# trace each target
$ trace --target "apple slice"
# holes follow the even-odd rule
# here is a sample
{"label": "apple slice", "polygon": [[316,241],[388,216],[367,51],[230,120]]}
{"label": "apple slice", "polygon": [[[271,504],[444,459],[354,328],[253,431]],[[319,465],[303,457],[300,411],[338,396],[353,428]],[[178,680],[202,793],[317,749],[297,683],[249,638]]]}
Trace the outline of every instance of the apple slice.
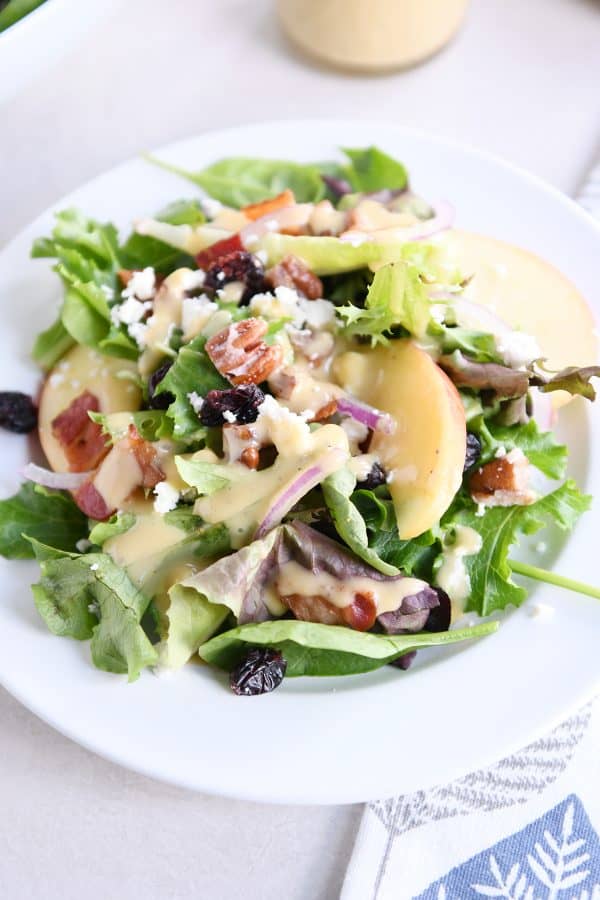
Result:
{"label": "apple slice", "polygon": [[466,426],[464,409],[457,390],[444,373],[426,353],[409,340],[394,340],[388,345],[363,353],[348,353],[339,358],[334,372],[342,385],[362,400],[390,414],[397,424],[394,434],[374,433],[369,450],[378,456],[389,475],[389,489],[394,503],[400,538],[407,539],[415,537],[438,523],[461,485],[466,449]]}
{"label": "apple slice", "polygon": [[117,377],[117,373],[125,371],[137,373],[136,363],[124,359],[105,356],[85,346],[79,345],[68,352],[47,376],[42,387],[39,404],[38,424],[40,441],[44,452],[52,469],[58,472],[69,471],[69,465],[61,445],[52,432],[52,421],[78,397],[87,390],[98,398],[100,410],[104,413],[138,410],[141,400],[141,393],[138,387],[130,380]]}
{"label": "apple slice", "polygon": [[[485,306],[510,325],[536,337],[549,368],[557,371],[571,365],[584,366],[596,364],[598,360],[598,343],[593,315],[585,300],[573,284],[557,269],[539,257],[523,249],[486,236],[453,230],[446,239],[450,255],[462,273],[475,276],[465,290],[465,297]],[[562,406],[571,399],[569,394],[561,391],[552,394],[554,407]]]}

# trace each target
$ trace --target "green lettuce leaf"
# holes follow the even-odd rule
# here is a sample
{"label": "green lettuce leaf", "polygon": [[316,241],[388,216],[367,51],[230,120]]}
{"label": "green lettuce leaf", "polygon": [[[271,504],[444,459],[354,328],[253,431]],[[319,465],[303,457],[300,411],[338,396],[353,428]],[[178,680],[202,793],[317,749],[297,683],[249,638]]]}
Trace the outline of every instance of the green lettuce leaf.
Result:
{"label": "green lettuce leaf", "polygon": [[217,371],[204,349],[206,338],[200,334],[180,350],[174,363],[160,383],[157,393],[169,392],[174,395],[175,399],[168,408],[167,414],[173,421],[173,434],[175,438],[190,441],[200,440],[206,435],[206,429],[201,424],[188,399],[188,394],[195,392],[204,397],[208,391],[215,389],[226,389],[231,386]]}
{"label": "green lettuce leaf", "polygon": [[[130,269],[142,269],[151,265],[158,273],[167,274],[181,267],[196,267],[192,256],[157,239],[149,236],[138,234],[133,232],[120,249],[120,255],[123,267]],[[154,218],[159,221],[175,225],[199,225],[205,222],[205,216],[198,201],[194,199],[177,201],[162,209]]]}
{"label": "green lettuce leaf", "polygon": [[132,528],[136,521],[136,516],[132,513],[119,511],[107,521],[103,522],[97,522],[92,528],[89,535],[89,539],[91,543],[98,546],[102,546],[107,540],[125,532]]}
{"label": "green lettuce leaf", "polygon": [[42,4],[45,0],[11,0],[0,7],[0,32],[4,31],[34,10]]}
{"label": "green lettuce leaf", "polygon": [[32,588],[37,609],[51,631],[56,634],[73,637],[80,640],[91,639],[92,660],[98,669],[128,675],[129,681],[136,680],[143,668],[156,663],[158,655],[139,624],[149,601],[107,554],[64,555],[48,559],[47,549],[34,544],[34,549],[40,558],[41,580]]}
{"label": "green lettuce leaf", "polygon": [[377,669],[412,651],[432,646],[446,645],[489,635],[498,629],[498,622],[483,623],[472,628],[439,633],[427,633],[400,635],[387,635],[356,631],[349,628],[291,620],[277,620],[237,627],[214,637],[200,647],[199,654],[206,662],[229,671],[237,664],[248,646],[267,646],[280,650],[287,662],[286,676],[293,677],[305,675],[318,676],[333,676],[357,674]]}
{"label": "green lettuce leaf", "polygon": [[51,369],[75,343],[59,316],[55,322],[37,336],[32,349],[32,357],[45,372]]}
{"label": "green lettuce leaf", "polygon": [[298,202],[317,201],[325,197],[325,187],[318,168],[315,164],[302,164],[288,161],[235,157],[223,159],[197,172],[192,172],[149,156],[150,161],[196,183],[212,197],[229,206],[240,207],[257,202],[276,195],[287,189],[292,189]]}
{"label": "green lettuce leaf", "polygon": [[68,493],[56,491],[51,491],[27,481],[13,497],[0,501],[0,555],[12,559],[25,559],[34,557],[32,546],[23,535],[36,539],[42,543],[66,551],[75,551],[77,541],[88,536],[88,520],[75,504]]}
{"label": "green lettuce leaf", "polygon": [[134,425],[141,437],[146,440],[152,442],[171,436],[172,425],[165,412],[161,410],[141,410],[134,412],[123,412],[107,414],[93,412],[89,413],[90,418],[102,427],[103,433],[109,436],[113,442],[121,439],[126,436],[130,425]]}
{"label": "green lettuce leaf", "polygon": [[225,606],[211,603],[195,590],[175,585],[169,590],[169,605],[165,615],[166,623],[166,632],[159,648],[159,664],[165,668],[177,669],[184,665],[198,650],[200,646],[210,638],[226,619],[230,610]]}
{"label": "green lettuce leaf", "polygon": [[493,507],[488,509],[480,518],[474,505],[449,513],[444,521],[445,525],[459,524],[468,526],[478,532],[482,539],[482,548],[476,555],[464,557],[471,584],[471,591],[466,608],[484,616],[510,605],[518,606],[526,599],[527,591],[512,581],[509,554],[512,545],[517,542],[519,534],[533,534],[543,527],[553,523],[563,530],[571,530],[580,515],[590,508],[591,497],[582,494],[573,480],[568,480],[556,490],[528,506]]}
{"label": "green lettuce leaf", "polygon": [[372,146],[364,149],[357,149],[343,148],[343,152],[350,160],[350,164],[342,168],[345,176],[355,191],[368,192],[375,192],[383,189],[398,190],[404,190],[408,185],[408,174],[404,165],[376,147]]}
{"label": "green lettuce leaf", "polygon": [[383,266],[377,271],[369,289],[364,308],[351,305],[339,307],[338,312],[346,321],[346,333],[353,335],[370,336],[372,346],[378,343],[388,343],[388,336],[391,329],[400,327],[415,336],[422,337],[426,334],[430,319],[430,302],[427,292],[416,267],[404,262],[395,262]]}
{"label": "green lettuce leaf", "polygon": [[589,366],[585,367],[569,367],[551,376],[540,374],[536,371],[531,379],[531,384],[539,387],[540,391],[545,393],[560,390],[566,391],[573,396],[582,396],[589,400],[594,401],[596,397],[596,392],[591,382],[591,378],[600,376],[600,366]]}
{"label": "green lettuce leaf", "polygon": [[189,485],[196,488],[200,494],[209,496],[227,486],[231,482],[232,469],[225,465],[198,460],[184,458],[180,456],[175,456],[175,463],[180,476]]}
{"label": "green lettuce leaf", "polygon": [[341,469],[325,478],[321,485],[325,501],[332,517],[338,534],[353,552],[372,567],[386,575],[395,575],[399,573],[399,569],[395,566],[385,562],[369,544],[366,524],[361,514],[350,498],[356,486],[356,477],[347,469]]}
{"label": "green lettuce leaf", "polygon": [[497,350],[496,340],[493,335],[460,327],[448,327],[437,324],[429,329],[430,333],[439,340],[441,353],[450,354],[458,350],[475,362],[485,363],[490,362],[502,362]]}

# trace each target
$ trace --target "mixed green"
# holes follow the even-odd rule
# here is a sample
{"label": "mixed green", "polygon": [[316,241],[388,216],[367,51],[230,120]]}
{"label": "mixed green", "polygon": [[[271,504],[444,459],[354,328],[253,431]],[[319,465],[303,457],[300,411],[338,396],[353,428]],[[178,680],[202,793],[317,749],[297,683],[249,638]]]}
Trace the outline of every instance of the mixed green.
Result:
{"label": "mixed green", "polygon": [[[39,613],[52,633],[89,642],[95,666],[136,679],[145,667],[178,668],[194,657],[227,671],[236,693],[264,693],[291,675],[356,675],[391,663],[405,669],[419,649],[484,636],[497,629],[496,619],[466,624],[463,613],[489,614],[524,602],[527,590],[513,581],[510,553],[520,537],[552,525],[568,531],[591,502],[565,474],[568,451],[553,437],[548,395],[557,389],[592,398],[595,367],[547,373],[534,340],[498,321],[498,327],[473,327],[473,302],[464,296],[473,272],[457,271],[440,237],[451,224],[451,211],[430,205],[411,191],[405,166],[374,147],[344,150],[345,162],[309,163],[229,158],[192,173],[174,169],[205,191],[201,197],[177,201],[121,239],[116,228],[71,209],[58,214],[53,233],[34,242],[33,257],[51,259],[65,289],[57,320],[37,337],[32,354],[46,375],[39,403],[39,434],[50,468],[28,465],[20,493],[0,503],[0,553],[11,559],[38,559],[42,574],[32,593]],[[23,432],[32,402],[14,392],[1,395],[0,421]],[[450,423],[441,436],[427,437],[422,408]],[[424,437],[407,465],[410,428],[418,422]],[[447,467],[440,475],[422,470],[428,450]],[[518,563],[520,572],[544,579],[544,571]]]}
{"label": "mixed green", "polygon": [[43,4],[46,0],[0,0],[0,32],[6,30]]}

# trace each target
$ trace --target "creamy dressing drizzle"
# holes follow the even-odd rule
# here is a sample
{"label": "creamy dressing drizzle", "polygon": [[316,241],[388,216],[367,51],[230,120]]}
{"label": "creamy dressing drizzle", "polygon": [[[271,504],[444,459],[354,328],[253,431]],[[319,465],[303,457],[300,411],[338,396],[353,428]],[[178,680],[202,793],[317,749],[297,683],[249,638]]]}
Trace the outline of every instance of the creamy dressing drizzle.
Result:
{"label": "creamy dressing drizzle", "polygon": [[436,575],[437,584],[448,594],[456,608],[453,613],[462,612],[462,605],[469,595],[470,591],[470,579],[464,562],[464,558],[478,553],[482,545],[482,539],[479,533],[470,527],[458,525],[454,527],[455,543],[444,549],[442,556],[442,564]]}
{"label": "creamy dressing drizzle", "polygon": [[326,572],[315,573],[306,569],[293,560],[281,566],[275,583],[279,596],[286,596],[297,594],[304,596],[320,596],[341,609],[351,605],[357,593],[372,594],[378,614],[397,610],[405,597],[417,594],[427,587],[426,582],[413,578],[405,578],[396,580],[378,581],[362,577],[355,577],[341,580]]}

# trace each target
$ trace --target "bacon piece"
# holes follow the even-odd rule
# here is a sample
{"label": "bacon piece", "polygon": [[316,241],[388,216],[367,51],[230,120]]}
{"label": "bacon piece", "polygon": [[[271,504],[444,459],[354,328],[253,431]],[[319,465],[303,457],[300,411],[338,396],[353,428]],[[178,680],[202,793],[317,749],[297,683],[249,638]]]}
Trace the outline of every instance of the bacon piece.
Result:
{"label": "bacon piece", "polygon": [[374,625],[376,618],[376,605],[372,592],[356,592],[351,604],[341,608],[319,595],[309,595],[293,594],[281,597],[282,602],[290,608],[297,619],[304,621],[316,622],[329,625],[346,625],[355,630],[366,631]]}
{"label": "bacon piece", "polygon": [[196,261],[199,268],[206,270],[224,256],[235,251],[243,251],[245,248],[242,243],[240,235],[237,233],[229,237],[224,239],[199,252],[196,256]]}
{"label": "bacon piece", "polygon": [[289,188],[274,197],[242,207],[241,212],[243,212],[248,219],[252,220],[256,220],[268,214],[273,213],[278,210],[289,206],[293,206],[296,202],[294,194]]}
{"label": "bacon piece", "polygon": [[109,508],[100,492],[96,488],[92,480],[89,480],[82,485],[73,495],[75,502],[82,512],[90,518],[101,521],[108,519],[116,510]]}
{"label": "bacon piece", "polygon": [[127,437],[123,439],[123,446],[130,450],[134,455],[142,473],[142,478],[141,487],[150,489],[155,487],[158,483],[165,480],[166,476],[162,470],[157,460],[157,454],[152,444],[141,437],[134,425],[130,425]]}
{"label": "bacon piece", "polygon": [[75,472],[89,470],[96,467],[108,452],[109,446],[109,441],[107,436],[103,434],[101,426],[90,419],[88,412],[99,412],[100,406],[98,398],[88,390],[73,400],[71,404],[52,421],[52,433],[63,449],[69,465],[69,470]]}
{"label": "bacon piece", "polygon": [[319,278],[301,259],[291,254],[282,259],[279,263],[266,272],[266,280],[274,287],[283,286],[294,289],[310,300],[321,298],[323,294],[323,284]]}

